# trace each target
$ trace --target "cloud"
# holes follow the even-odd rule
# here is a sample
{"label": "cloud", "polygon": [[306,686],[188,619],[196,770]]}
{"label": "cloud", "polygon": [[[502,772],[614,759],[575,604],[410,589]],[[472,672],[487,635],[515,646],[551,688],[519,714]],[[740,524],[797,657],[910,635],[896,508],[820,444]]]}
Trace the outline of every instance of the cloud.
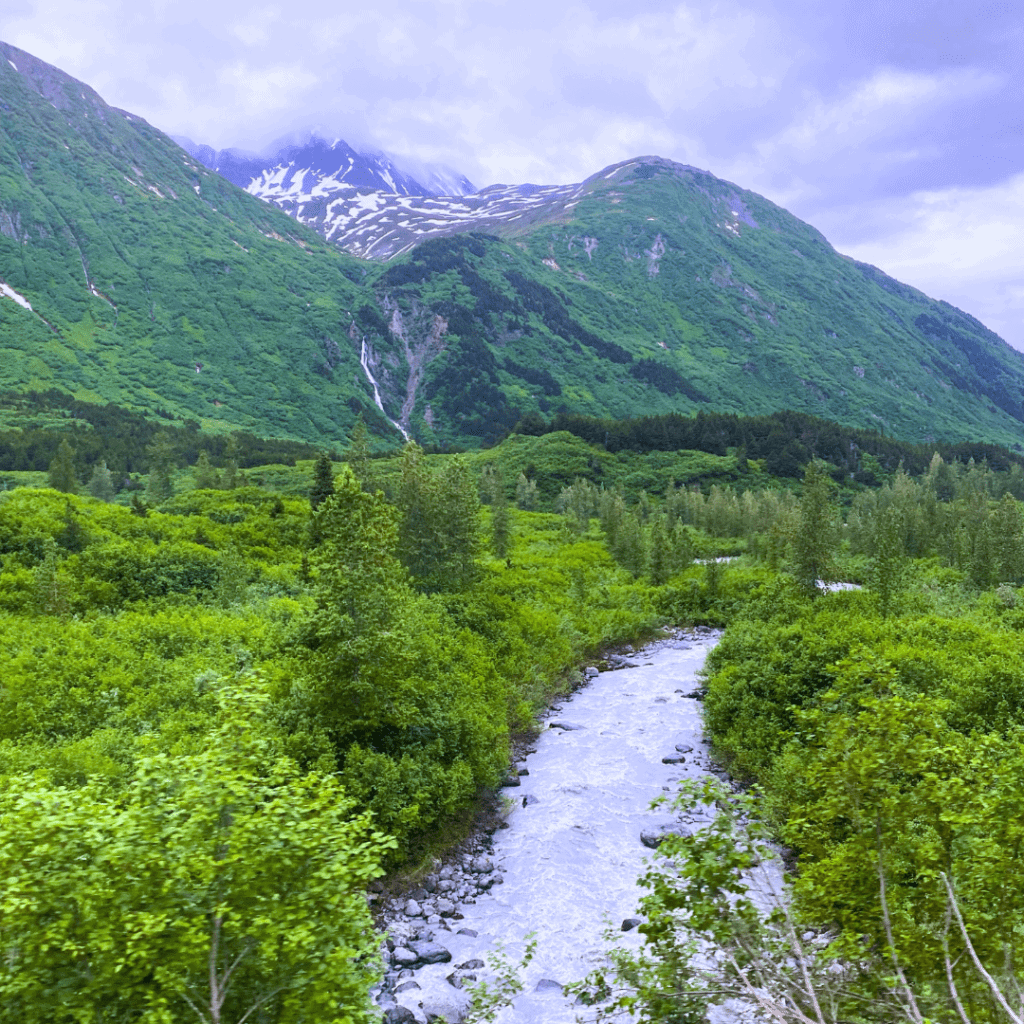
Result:
{"label": "cloud", "polygon": [[778,203],[811,211],[820,200],[830,204],[847,202],[852,197],[866,198],[906,191],[905,182],[919,172],[922,164],[941,162],[949,152],[948,134],[938,128],[965,108],[995,94],[1006,83],[1003,76],[971,68],[939,73],[913,72],[881,67],[863,78],[848,83],[844,90],[829,98],[808,91],[792,109],[790,121],[772,135],[749,138],[746,146],[726,157],[724,171],[748,187],[765,193]]}
{"label": "cloud", "polygon": [[[88,82],[110,102],[140,114],[163,130],[213,145],[254,148],[314,125],[351,143],[451,165],[478,182],[575,182],[614,162],[648,152],[691,163],[766,195],[824,231],[842,249],[859,252],[893,272],[896,253],[913,282],[998,323],[1013,338],[1019,291],[996,264],[1020,268],[988,213],[970,229],[970,214],[983,215],[986,194],[1004,197],[1006,233],[1024,229],[1024,216],[1008,184],[1024,169],[1024,78],[1024,10],[1003,0],[933,0],[925,8],[883,0],[638,0],[518,0],[395,0],[385,7],[350,4],[307,10],[276,0],[11,0],[0,11],[0,36]],[[944,269],[958,247],[940,236],[945,229],[978,239],[977,268],[961,254],[956,275]],[[1003,255],[982,260],[986,245]]]}
{"label": "cloud", "polygon": [[[846,209],[837,217],[830,237],[838,249],[859,260],[874,264],[895,277],[972,314],[1016,348],[1024,351],[1024,248],[1020,243],[1024,222],[1024,172],[994,186],[916,192],[903,199],[878,201],[865,207]],[[843,244],[844,231],[861,236],[853,244]]]}
{"label": "cloud", "polygon": [[[221,145],[255,146],[305,124],[329,125],[339,134],[361,136],[385,148],[402,145],[425,158],[443,149],[450,163],[464,162],[480,180],[514,179],[524,171],[537,180],[580,179],[604,164],[636,154],[622,146],[674,151],[690,140],[689,123],[727,118],[730,107],[763,107],[789,60],[774,40],[771,18],[737,5],[637,4],[625,15],[611,5],[527,0],[515,5],[467,1],[395,3],[384,9],[350,5],[308,20],[283,3],[250,4],[224,0],[211,18],[209,6],[192,1],[141,4],[118,0],[36,0],[30,16],[0,15],[0,35],[92,84],[109,102],[136,111],[165,130]],[[67,23],[73,6],[76,35],[52,33],[51,26]]]}

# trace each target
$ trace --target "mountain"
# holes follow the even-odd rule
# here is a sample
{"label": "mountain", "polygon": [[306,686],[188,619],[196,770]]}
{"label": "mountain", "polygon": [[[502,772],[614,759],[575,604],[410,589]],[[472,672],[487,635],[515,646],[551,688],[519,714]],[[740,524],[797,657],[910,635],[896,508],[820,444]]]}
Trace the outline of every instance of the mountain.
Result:
{"label": "mountain", "polygon": [[369,151],[360,154],[342,139],[327,140],[311,132],[299,143],[284,140],[272,146],[270,155],[261,155],[236,149],[216,151],[182,136],[174,139],[194,158],[251,194],[279,205],[300,200],[322,199],[352,188],[377,191],[402,196],[460,196],[476,190],[466,177],[443,165],[425,165],[418,170],[420,181],[384,153]]}
{"label": "mountain", "polygon": [[[352,251],[375,254],[399,237],[404,254],[383,264],[367,281],[381,309],[388,311],[387,331],[365,324],[371,357],[382,359],[381,389],[412,432],[446,434],[455,423],[468,433],[483,432],[488,421],[509,424],[524,407],[620,416],[711,408],[739,413],[764,413],[784,407],[918,441],[991,439],[1020,448],[1024,415],[1024,358],[971,316],[837,253],[820,233],[764,198],[698,169],[652,156],[608,167],[579,185],[539,190],[490,190],[460,200],[402,201],[401,236],[365,202],[338,234]],[[424,353],[411,411],[407,381],[388,372],[387,361],[407,351]],[[473,207],[471,201],[491,194],[495,203]],[[453,233],[483,226],[488,234]]]}
{"label": "mountain", "polygon": [[[565,412],[614,417],[707,409],[754,414],[789,408],[911,440],[992,441],[1020,449],[1024,416],[1024,359],[971,316],[838,254],[820,233],[768,200],[696,168],[649,156],[620,163],[572,186],[496,186],[468,196],[420,197],[379,190],[353,181],[357,161],[341,143],[288,165],[273,204],[247,194],[135,115],[109,107],[91,88],[13,47],[0,44],[0,392],[57,388],[81,398],[226,429],[325,443],[343,439],[359,411],[381,438],[473,445],[495,438],[527,414]],[[309,174],[332,183],[321,197],[306,188]]]}
{"label": "mountain", "polygon": [[557,216],[574,205],[581,185],[544,186],[530,185],[496,185],[460,197],[397,194],[369,188],[348,186],[310,192],[277,191],[268,186],[250,191],[269,201],[350,254],[368,259],[388,259],[406,252],[427,239],[476,231],[508,233]]}
{"label": "mountain", "polygon": [[59,388],[81,398],[193,419],[212,430],[239,426],[261,434],[316,440],[343,438],[360,410],[383,432],[394,433],[374,405],[372,386],[360,364],[360,343],[346,334],[347,313],[363,301],[364,266],[330,247],[316,234],[211,172],[141,118],[107,105],[91,88],[13,46],[0,44],[0,289],[0,391]]}

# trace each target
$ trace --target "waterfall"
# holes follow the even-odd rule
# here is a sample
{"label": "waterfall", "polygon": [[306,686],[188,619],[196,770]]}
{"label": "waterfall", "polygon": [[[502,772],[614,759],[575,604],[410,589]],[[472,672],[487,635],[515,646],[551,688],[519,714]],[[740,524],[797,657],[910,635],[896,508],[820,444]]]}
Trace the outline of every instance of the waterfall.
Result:
{"label": "waterfall", "polygon": [[363,338],[361,348],[360,362],[363,370],[368,380],[372,387],[374,400],[377,406],[382,412],[391,424],[400,432],[406,441],[410,440],[410,436],[406,430],[397,422],[388,417],[384,409],[377,382],[370,368],[367,355],[367,344],[365,338]]}

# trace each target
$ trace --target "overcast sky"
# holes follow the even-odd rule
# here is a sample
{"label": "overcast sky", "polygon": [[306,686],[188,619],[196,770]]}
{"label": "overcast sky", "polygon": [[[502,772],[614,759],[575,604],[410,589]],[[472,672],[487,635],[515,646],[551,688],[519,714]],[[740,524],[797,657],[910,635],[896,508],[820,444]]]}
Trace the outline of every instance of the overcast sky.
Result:
{"label": "overcast sky", "polygon": [[972,313],[1018,348],[1024,349],[1024,6],[1023,0],[763,0],[711,3],[536,0],[394,0],[384,5],[207,0],[1,0],[0,36],[92,85],[109,102],[142,115],[159,128],[216,146],[262,148],[275,137],[314,126],[363,146],[449,164],[477,182],[575,182],[609,164],[635,155],[656,154],[699,166],[768,197],[821,229],[837,248]]}

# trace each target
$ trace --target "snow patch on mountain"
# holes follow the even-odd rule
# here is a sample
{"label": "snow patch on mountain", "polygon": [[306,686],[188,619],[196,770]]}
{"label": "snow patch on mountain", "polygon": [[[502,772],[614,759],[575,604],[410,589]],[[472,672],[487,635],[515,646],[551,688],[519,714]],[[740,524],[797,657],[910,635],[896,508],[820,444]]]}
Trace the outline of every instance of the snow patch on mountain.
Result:
{"label": "snow patch on mountain", "polygon": [[29,301],[4,282],[0,281],[0,296],[11,299],[27,310],[32,311],[32,307]]}
{"label": "snow patch on mountain", "polygon": [[427,238],[476,230],[493,230],[500,224],[568,214],[579,199],[582,186],[578,184],[553,186],[519,185],[495,185],[472,194],[452,197],[402,195],[335,182],[329,185],[323,181],[311,190],[287,189],[268,180],[249,192],[275,204],[294,218],[316,230],[331,242],[359,257],[386,260],[406,251]]}
{"label": "snow patch on mountain", "polygon": [[410,171],[386,153],[375,151],[358,152],[341,138],[327,140],[314,132],[298,139],[283,139],[272,145],[268,154],[259,154],[237,149],[216,150],[183,137],[174,138],[193,157],[252,194],[275,202],[284,199],[303,201],[328,195],[341,186],[356,186],[398,195],[462,195],[475,191],[475,186],[464,176],[446,166],[423,164]]}

